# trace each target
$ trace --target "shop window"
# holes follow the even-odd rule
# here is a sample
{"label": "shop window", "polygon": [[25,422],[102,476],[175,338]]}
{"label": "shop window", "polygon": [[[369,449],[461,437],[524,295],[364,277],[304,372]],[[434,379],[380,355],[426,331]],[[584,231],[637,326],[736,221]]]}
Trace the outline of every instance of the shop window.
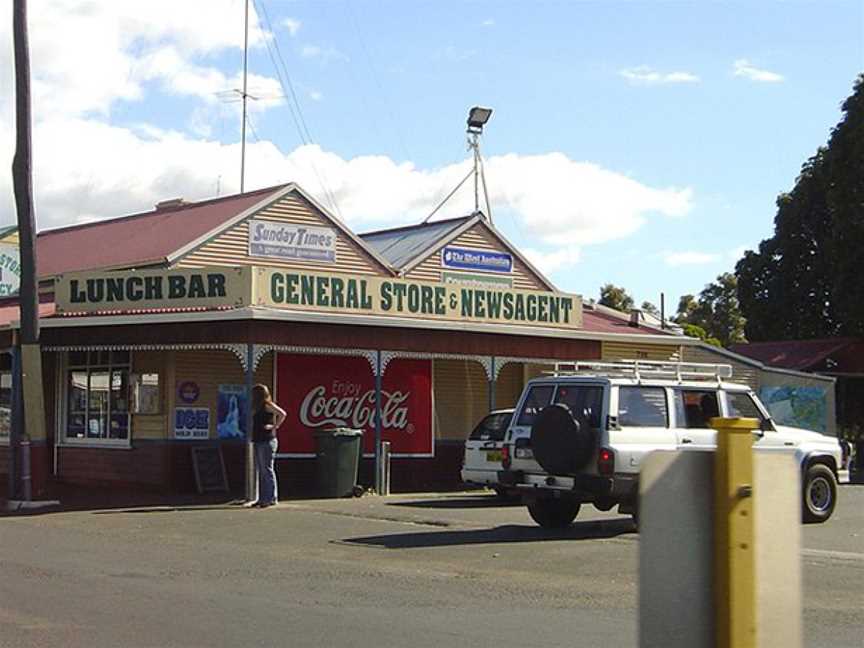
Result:
{"label": "shop window", "polygon": [[132,376],[132,413],[146,415],[156,415],[161,413],[161,400],[160,381],[158,373],[145,373]]}
{"label": "shop window", "polygon": [[67,441],[77,442],[118,443],[128,443],[130,429],[129,384],[130,358],[128,352],[91,351],[86,353],[70,353],[67,377],[67,411],[65,437]]}
{"label": "shop window", "polygon": [[12,399],[11,395],[12,387],[12,374],[8,371],[4,371],[0,373],[0,444],[5,444],[9,441],[11,422],[11,405]]}

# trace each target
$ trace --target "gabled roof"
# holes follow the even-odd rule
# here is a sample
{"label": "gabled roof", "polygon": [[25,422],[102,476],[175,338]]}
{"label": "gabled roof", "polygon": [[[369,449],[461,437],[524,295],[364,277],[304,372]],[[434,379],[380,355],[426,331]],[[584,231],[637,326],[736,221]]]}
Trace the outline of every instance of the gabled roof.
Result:
{"label": "gabled roof", "polygon": [[823,339],[771,342],[763,342],[731,345],[730,349],[735,353],[750,357],[769,365],[790,369],[803,370],[815,367],[826,360],[833,354],[859,341],[853,338],[830,338]]}
{"label": "gabled roof", "polygon": [[154,210],[117,218],[39,232],[37,239],[38,277],[47,278],[69,272],[126,268],[173,264],[208,241],[290,193],[296,193],[308,202],[387,273],[394,273],[390,264],[296,184],[290,183],[254,191],[196,202],[168,201],[158,204]]}
{"label": "gabled roof", "polygon": [[517,258],[551,291],[557,290],[552,282],[548,279],[514,246],[493,226],[482,212],[476,212],[469,216],[365,233],[360,235],[363,240],[386,255],[385,247],[394,258],[386,257],[403,276],[444,246],[457,238],[478,224],[487,229],[501,244],[505,248]]}
{"label": "gabled roof", "polygon": [[187,243],[207,234],[229,219],[262,203],[266,204],[288,185],[281,185],[255,191],[139,213],[117,218],[39,232],[37,239],[38,277],[45,278],[68,272],[113,268],[136,267],[164,263],[169,256]]}
{"label": "gabled roof", "polygon": [[437,243],[442,242],[462,225],[472,219],[472,215],[461,217],[408,226],[376,231],[360,234],[360,238],[375,250],[397,269],[402,269],[420,256],[437,248]]}

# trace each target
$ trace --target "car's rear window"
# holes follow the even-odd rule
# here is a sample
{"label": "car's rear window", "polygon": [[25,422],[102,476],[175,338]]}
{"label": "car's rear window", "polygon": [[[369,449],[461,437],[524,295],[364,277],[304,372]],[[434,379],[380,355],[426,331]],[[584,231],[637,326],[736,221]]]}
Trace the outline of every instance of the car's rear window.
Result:
{"label": "car's rear window", "polygon": [[512,417],[512,412],[505,412],[487,415],[473,430],[469,438],[472,440],[486,440],[499,441],[503,440],[509,423]]}
{"label": "car's rear window", "polygon": [[574,418],[582,425],[587,425],[593,429],[599,428],[601,423],[601,415],[603,400],[603,387],[579,385],[560,385],[556,393],[554,402],[566,405],[570,410]]}
{"label": "car's rear window", "polygon": [[517,421],[517,425],[522,426],[531,426],[536,416],[540,411],[551,403],[552,395],[555,388],[551,385],[538,385],[531,387],[525,399]]}

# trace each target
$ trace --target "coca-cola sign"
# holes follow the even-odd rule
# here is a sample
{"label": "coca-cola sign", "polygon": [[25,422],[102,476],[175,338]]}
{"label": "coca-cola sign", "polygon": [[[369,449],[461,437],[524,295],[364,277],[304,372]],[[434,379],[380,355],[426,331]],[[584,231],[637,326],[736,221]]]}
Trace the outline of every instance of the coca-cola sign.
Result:
{"label": "coca-cola sign", "polygon": [[[370,455],[374,450],[376,411],[375,382],[369,362],[361,357],[279,354],[277,360],[276,401],[288,412],[288,417],[279,430],[279,454],[309,454],[315,451],[314,432],[338,426],[364,430],[364,452]],[[391,442],[391,452],[396,455],[411,456],[431,456],[433,452],[431,416],[431,365],[429,360],[394,359],[388,364],[383,383],[381,406],[382,439]]]}

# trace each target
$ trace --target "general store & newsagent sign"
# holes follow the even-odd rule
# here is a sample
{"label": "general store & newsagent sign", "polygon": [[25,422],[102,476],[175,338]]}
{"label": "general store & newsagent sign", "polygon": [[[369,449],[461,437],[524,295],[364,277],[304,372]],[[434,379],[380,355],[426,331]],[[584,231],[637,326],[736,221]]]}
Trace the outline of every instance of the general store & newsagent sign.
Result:
{"label": "general store & newsagent sign", "polygon": [[60,276],[56,281],[55,296],[58,313],[98,313],[135,311],[168,308],[177,309],[255,306],[279,309],[454,321],[520,325],[575,329],[582,326],[582,304],[579,295],[555,292],[521,290],[491,285],[481,287],[383,277],[289,270],[268,267],[246,266],[234,268],[207,268],[106,273],[79,273]]}

